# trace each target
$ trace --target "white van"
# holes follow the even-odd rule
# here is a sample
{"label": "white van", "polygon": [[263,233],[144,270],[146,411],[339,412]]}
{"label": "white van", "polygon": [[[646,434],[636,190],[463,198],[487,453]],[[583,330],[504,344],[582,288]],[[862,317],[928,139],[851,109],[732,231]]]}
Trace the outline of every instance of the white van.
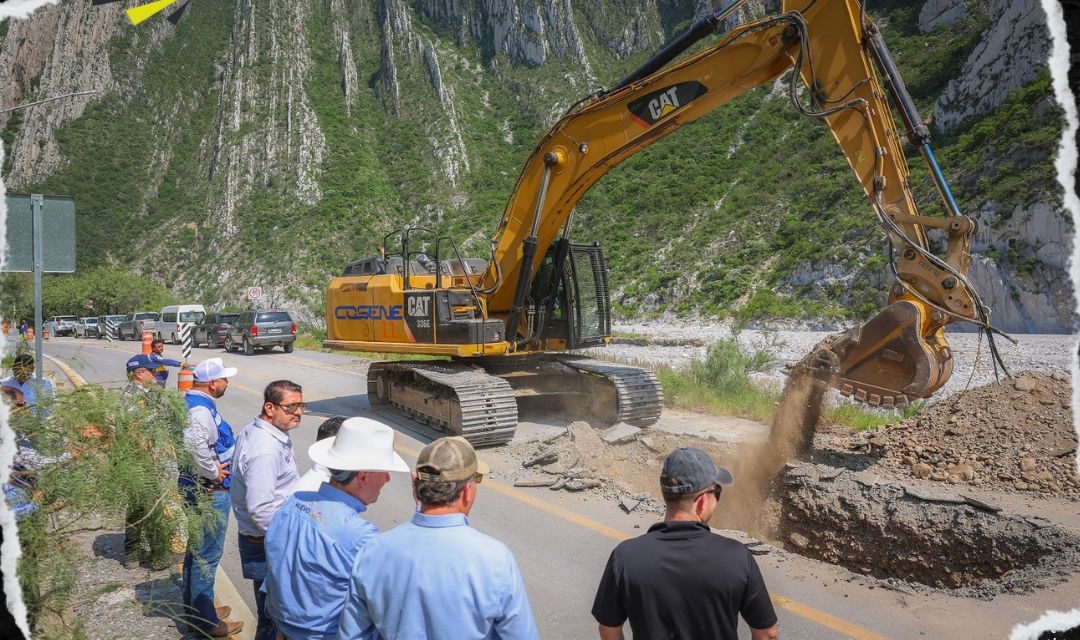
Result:
{"label": "white van", "polygon": [[158,339],[169,340],[174,344],[180,344],[180,329],[182,324],[189,323],[193,326],[201,322],[206,313],[203,305],[174,305],[164,307],[159,314],[155,332]]}

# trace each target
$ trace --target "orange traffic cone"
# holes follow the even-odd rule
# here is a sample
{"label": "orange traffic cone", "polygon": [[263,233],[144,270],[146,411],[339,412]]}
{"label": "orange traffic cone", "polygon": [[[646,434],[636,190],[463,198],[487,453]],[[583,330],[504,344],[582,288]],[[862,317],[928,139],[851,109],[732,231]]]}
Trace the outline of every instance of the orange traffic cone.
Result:
{"label": "orange traffic cone", "polygon": [[46,341],[50,339],[50,331],[47,329],[43,329],[42,332],[42,339]]}
{"label": "orange traffic cone", "polygon": [[35,335],[34,328],[30,326],[27,330],[26,335],[26,339],[29,341],[33,341]]}
{"label": "orange traffic cone", "polygon": [[177,387],[178,391],[183,392],[193,387],[194,369],[188,365],[184,365],[178,373],[178,380]]}
{"label": "orange traffic cone", "polygon": [[142,337],[142,354],[147,355],[151,354],[151,346],[153,339],[153,333],[150,331],[144,331]]}

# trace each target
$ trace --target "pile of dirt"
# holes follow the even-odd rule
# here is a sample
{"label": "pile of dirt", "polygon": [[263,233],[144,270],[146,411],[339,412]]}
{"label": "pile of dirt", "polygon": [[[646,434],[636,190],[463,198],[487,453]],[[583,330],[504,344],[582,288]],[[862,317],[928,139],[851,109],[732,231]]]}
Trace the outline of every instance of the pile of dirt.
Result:
{"label": "pile of dirt", "polygon": [[565,431],[545,439],[506,446],[498,452],[509,457],[515,470],[509,473],[514,485],[520,487],[545,487],[554,491],[583,492],[617,501],[626,512],[664,514],[664,508],[659,488],[659,478],[664,459],[676,447],[691,445],[704,449],[721,464],[733,455],[733,445],[672,434],[653,429],[638,429],[619,424],[604,431],[598,431],[585,422],[573,422]]}
{"label": "pile of dirt", "polygon": [[951,484],[968,484],[987,489],[1036,492],[1076,499],[1080,497],[1080,481],[1076,467],[1077,432],[1074,428],[1071,384],[1069,376],[1028,371],[1011,379],[958,393],[925,409],[914,417],[876,430],[837,438],[818,438],[821,448],[860,452],[877,459],[878,465],[903,477],[908,476]]}

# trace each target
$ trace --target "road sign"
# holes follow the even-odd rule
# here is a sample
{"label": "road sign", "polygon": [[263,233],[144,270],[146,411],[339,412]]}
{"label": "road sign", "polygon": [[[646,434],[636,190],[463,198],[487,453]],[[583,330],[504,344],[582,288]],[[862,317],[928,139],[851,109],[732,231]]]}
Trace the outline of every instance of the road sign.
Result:
{"label": "road sign", "polygon": [[[75,204],[73,198],[64,196],[37,196],[42,199],[41,207],[43,272],[70,273],[75,271]],[[6,194],[5,199],[7,208],[6,227],[7,250],[4,255],[2,272],[34,272],[34,259],[33,210],[30,195]]]}
{"label": "road sign", "polygon": [[259,300],[262,296],[262,291],[260,287],[250,287],[247,291],[247,297],[252,300]]}
{"label": "road sign", "polygon": [[84,305],[86,309],[92,309],[93,307],[93,301],[91,300],[87,300]]}

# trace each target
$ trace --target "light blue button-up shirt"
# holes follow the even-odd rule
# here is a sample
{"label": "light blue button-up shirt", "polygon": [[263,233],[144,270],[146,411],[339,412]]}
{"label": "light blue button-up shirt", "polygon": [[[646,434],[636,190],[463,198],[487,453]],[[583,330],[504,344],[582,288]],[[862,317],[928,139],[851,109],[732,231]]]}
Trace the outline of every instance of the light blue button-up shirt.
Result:
{"label": "light blue button-up shirt", "polygon": [[[33,405],[37,403],[37,396],[35,387],[36,379],[33,375],[21,384],[15,376],[10,376],[0,381],[0,386],[9,387],[19,390],[22,394],[25,405]],[[43,397],[50,397],[54,392],[54,385],[50,379],[42,377],[42,391]]]}
{"label": "light blue button-up shirt", "polygon": [[538,640],[538,634],[518,566],[510,550],[502,543],[471,528],[464,514],[434,515],[415,513],[411,521],[377,537],[366,545],[353,567],[348,598],[340,620],[338,640],[382,638],[398,640]]}
{"label": "light blue button-up shirt", "polygon": [[360,500],[324,482],[315,492],[303,491],[295,493],[285,502],[272,519],[264,541],[267,560],[267,576],[263,586],[267,593],[266,610],[274,621],[278,631],[292,640],[330,640],[337,634],[339,617],[346,601],[351,570],[358,554],[367,542],[375,538],[379,531],[376,526],[360,517],[367,508]]}

